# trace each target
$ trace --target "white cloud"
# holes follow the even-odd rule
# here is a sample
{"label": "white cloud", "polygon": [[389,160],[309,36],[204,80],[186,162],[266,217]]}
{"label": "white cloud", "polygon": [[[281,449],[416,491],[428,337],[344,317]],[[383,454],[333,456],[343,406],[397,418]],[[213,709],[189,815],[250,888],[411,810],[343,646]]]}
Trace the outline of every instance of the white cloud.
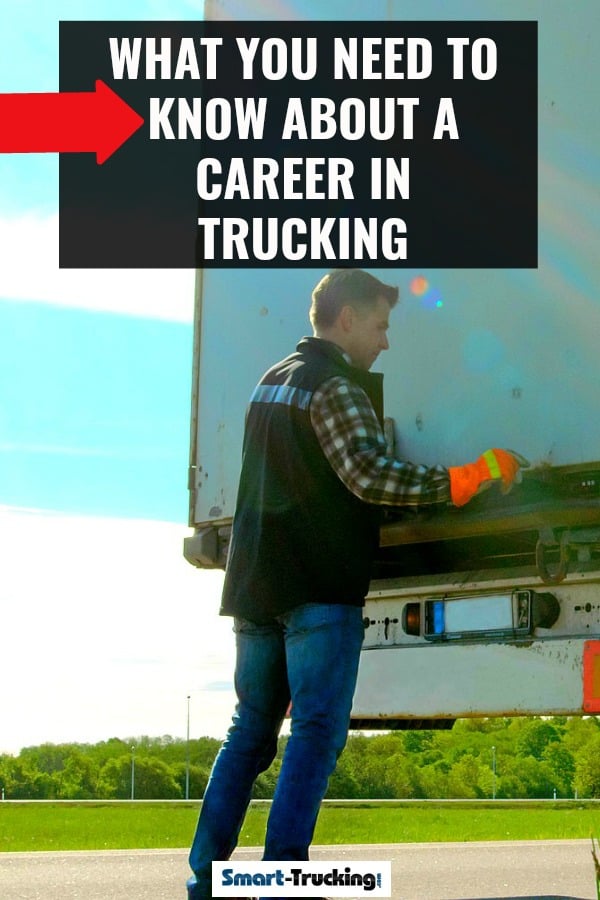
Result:
{"label": "white cloud", "polygon": [[3,561],[0,589],[0,752],[16,752],[26,745],[65,741],[94,742],[115,736],[124,738],[143,734],[185,736],[188,694],[190,699],[191,736],[224,736],[233,710],[234,641],[230,619],[218,616],[222,573],[194,570],[182,557],[182,540],[188,532],[183,525],[155,521],[91,518],[0,506],[0,537]]}
{"label": "white cloud", "polygon": [[59,243],[58,214],[43,217],[33,212],[13,217],[0,217],[0,297],[16,300],[35,301],[80,308],[177,321],[190,322],[193,317],[194,285],[194,270],[171,269],[139,270],[104,270],[58,269]]}

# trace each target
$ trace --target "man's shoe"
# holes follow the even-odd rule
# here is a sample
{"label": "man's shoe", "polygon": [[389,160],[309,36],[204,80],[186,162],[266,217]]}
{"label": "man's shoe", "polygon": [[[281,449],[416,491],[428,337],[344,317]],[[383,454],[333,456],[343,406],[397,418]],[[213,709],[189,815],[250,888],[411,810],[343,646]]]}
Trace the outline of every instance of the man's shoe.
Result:
{"label": "man's shoe", "polygon": [[[202,896],[195,877],[193,874],[186,883],[188,894],[188,900],[207,900],[207,898]],[[223,900],[258,900],[258,898],[223,898]],[[219,898],[212,898],[212,900],[219,900]]]}

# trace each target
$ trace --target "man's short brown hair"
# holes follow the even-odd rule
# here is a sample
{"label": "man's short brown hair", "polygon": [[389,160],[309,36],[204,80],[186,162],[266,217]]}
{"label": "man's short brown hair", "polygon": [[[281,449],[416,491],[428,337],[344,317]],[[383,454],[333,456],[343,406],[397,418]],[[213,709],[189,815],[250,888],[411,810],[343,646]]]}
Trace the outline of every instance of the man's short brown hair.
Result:
{"label": "man's short brown hair", "polygon": [[349,305],[366,312],[376,305],[378,298],[382,297],[387,300],[391,308],[396,305],[399,293],[398,287],[386,284],[362,269],[336,269],[324,276],[312,291],[312,302],[310,310],[310,320],[314,329],[333,326],[343,306]]}

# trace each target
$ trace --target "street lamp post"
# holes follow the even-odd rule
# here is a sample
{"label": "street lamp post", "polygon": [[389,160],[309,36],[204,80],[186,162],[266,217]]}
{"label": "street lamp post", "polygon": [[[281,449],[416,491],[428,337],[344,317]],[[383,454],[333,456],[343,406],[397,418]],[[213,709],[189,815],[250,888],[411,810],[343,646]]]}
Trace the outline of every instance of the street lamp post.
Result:
{"label": "street lamp post", "polygon": [[185,799],[189,801],[190,787],[190,697],[188,694],[187,699],[187,719],[186,742],[186,769],[185,792]]}
{"label": "street lamp post", "polygon": [[496,798],[496,750],[495,746],[492,746],[492,767],[493,781],[492,785],[493,791],[492,799],[495,800]]}
{"label": "street lamp post", "polygon": [[134,800],[135,794],[135,747],[133,744],[131,747],[131,800]]}

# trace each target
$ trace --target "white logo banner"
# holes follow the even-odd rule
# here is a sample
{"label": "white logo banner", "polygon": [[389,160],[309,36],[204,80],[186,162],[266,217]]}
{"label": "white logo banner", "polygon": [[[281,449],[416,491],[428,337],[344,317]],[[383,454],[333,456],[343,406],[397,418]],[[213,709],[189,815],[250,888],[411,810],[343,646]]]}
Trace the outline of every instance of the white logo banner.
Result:
{"label": "white logo banner", "polygon": [[350,897],[354,898],[371,897],[391,897],[391,862],[387,861],[281,861],[220,861],[212,863],[212,892],[214,897],[239,897],[244,895],[266,897]]}

